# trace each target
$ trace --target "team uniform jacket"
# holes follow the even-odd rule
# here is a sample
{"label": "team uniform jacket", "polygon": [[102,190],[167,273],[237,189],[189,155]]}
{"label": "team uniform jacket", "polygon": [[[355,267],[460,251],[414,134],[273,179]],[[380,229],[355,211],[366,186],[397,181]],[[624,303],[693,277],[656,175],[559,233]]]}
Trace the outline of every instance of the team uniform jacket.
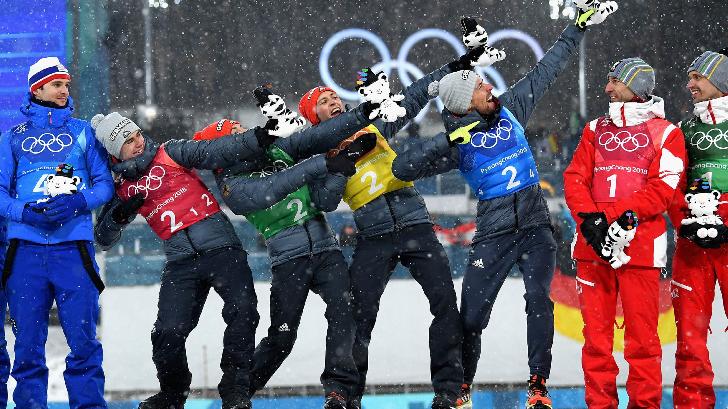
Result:
{"label": "team uniform jacket", "polygon": [[[112,176],[108,168],[107,153],[95,137],[94,131],[88,122],[71,117],[74,103],[70,97],[66,108],[49,108],[31,102],[30,93],[20,110],[29,120],[4,133],[0,139],[0,211],[8,219],[8,239],[20,239],[42,244],[50,244],[78,240],[93,241],[91,210],[109,201],[113,192]],[[63,162],[74,167],[74,175],[81,178],[77,194],[83,194],[88,208],[66,223],[51,232],[22,223],[22,213],[26,203],[33,203],[40,199],[49,198],[43,192],[46,176],[55,174],[55,168]]]}
{"label": "team uniform jacket", "polygon": [[[647,267],[665,267],[667,242],[666,223],[662,215],[671,203],[683,171],[686,158],[684,139],[681,130],[664,119],[664,101],[655,95],[647,102],[610,103],[610,115],[591,121],[584,129],[582,138],[564,175],[566,202],[575,219],[580,223],[579,212],[604,212],[610,224],[626,210],[634,210],[639,220],[636,235],[626,253],[632,257],[629,265]],[[577,260],[602,261],[577,230],[573,246],[572,257]]]}
{"label": "team uniform jacket", "polygon": [[393,165],[394,175],[403,180],[414,180],[431,176],[459,168],[479,198],[476,221],[477,225],[474,243],[493,237],[551,223],[547,205],[538,182],[538,173],[523,130],[536,105],[566,66],[571,56],[575,54],[584,34],[574,26],[568,26],[544,56],[528,74],[498,97],[502,108],[487,119],[475,111],[461,117],[444,110],[443,119],[448,132],[477,121],[481,123],[470,131],[473,136],[468,147],[450,146],[443,134],[424,140],[410,140],[405,150],[401,151]]}

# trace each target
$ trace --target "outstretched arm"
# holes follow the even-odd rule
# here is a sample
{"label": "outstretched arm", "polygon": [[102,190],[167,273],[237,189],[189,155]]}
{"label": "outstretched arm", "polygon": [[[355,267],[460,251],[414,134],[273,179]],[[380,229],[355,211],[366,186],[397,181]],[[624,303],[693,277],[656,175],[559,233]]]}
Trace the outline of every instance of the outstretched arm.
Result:
{"label": "outstretched arm", "polygon": [[458,168],[460,156],[458,148],[450,146],[444,133],[441,133],[432,138],[417,139],[409,138],[406,140],[403,148],[397,151],[397,156],[392,165],[392,173],[399,179],[405,181],[412,181],[448,172],[448,171]]}
{"label": "outstretched arm", "polygon": [[318,156],[304,161],[289,168],[273,174],[262,176],[258,174],[234,175],[228,170],[216,177],[225,202],[235,214],[243,215],[251,212],[268,208],[281,201],[287,196],[307,184],[324,175],[328,172],[324,156]]}
{"label": "outstretched arm", "polygon": [[502,104],[512,111],[520,123],[525,127],[536,105],[555,81],[560,73],[564,70],[571,57],[576,54],[585,33],[571,23],[561,34],[556,41],[543,57],[529,73],[515,84],[506,92],[499,97]]}
{"label": "outstretched arm", "polygon": [[243,133],[230,135],[216,139],[199,141],[193,140],[170,140],[164,144],[165,150],[173,160],[183,167],[190,168],[213,170],[232,166],[237,163],[255,158],[264,154],[264,149],[260,146],[254,129],[250,129]]}
{"label": "outstretched arm", "polygon": [[287,138],[279,138],[273,143],[290,155],[293,159],[297,161],[308,158],[314,155],[325,153],[334,148],[342,141],[351,136],[356,132],[369,125],[373,121],[368,119],[368,109],[372,109],[365,104],[361,104],[355,108],[333,118],[314,126],[294,134]]}
{"label": "outstretched arm", "polygon": [[398,104],[406,109],[407,113],[405,117],[401,118],[394,122],[386,123],[380,120],[376,122],[377,127],[385,138],[390,139],[420,113],[421,110],[425,107],[432,97],[428,93],[428,86],[434,81],[438,81],[448,74],[453,72],[451,68],[452,64],[447,64],[417,80],[411,84],[403,91],[404,99]]}

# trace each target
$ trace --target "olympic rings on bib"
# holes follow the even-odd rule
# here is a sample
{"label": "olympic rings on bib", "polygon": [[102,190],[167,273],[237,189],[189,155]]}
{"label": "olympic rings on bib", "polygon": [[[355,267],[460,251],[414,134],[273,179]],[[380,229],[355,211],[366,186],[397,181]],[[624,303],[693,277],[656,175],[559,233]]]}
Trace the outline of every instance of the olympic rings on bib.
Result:
{"label": "olympic rings on bib", "polygon": [[621,148],[623,150],[627,152],[632,152],[645,147],[649,144],[649,137],[644,133],[639,133],[633,134],[626,130],[623,130],[615,133],[607,131],[599,135],[598,142],[604,149],[611,152]]}
{"label": "olympic rings on bib", "polygon": [[147,175],[140,178],[137,183],[129,186],[127,190],[129,197],[133,196],[141,192],[144,192],[144,199],[148,198],[148,192],[159,189],[162,185],[162,180],[166,173],[165,169],[158,165],[152,167]]}

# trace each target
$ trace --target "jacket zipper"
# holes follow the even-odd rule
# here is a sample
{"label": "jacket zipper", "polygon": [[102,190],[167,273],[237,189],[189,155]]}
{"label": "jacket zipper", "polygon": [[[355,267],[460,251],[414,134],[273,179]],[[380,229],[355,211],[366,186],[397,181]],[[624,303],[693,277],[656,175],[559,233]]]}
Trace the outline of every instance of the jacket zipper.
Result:
{"label": "jacket zipper", "polygon": [[48,118],[49,124],[52,124],[52,113],[49,109],[48,114]]}

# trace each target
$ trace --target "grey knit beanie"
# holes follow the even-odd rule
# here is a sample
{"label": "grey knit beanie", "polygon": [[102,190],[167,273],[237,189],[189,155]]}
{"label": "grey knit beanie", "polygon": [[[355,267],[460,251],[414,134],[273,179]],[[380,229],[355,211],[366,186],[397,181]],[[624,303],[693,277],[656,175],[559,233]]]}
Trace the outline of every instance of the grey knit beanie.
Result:
{"label": "grey knit beanie", "polygon": [[439,95],[446,108],[452,113],[460,115],[466,114],[471,103],[473,93],[479,76],[473,71],[462,70],[445,75],[440,81],[433,81],[428,87],[428,93],[434,97]]}
{"label": "grey knit beanie", "polygon": [[116,112],[113,112],[107,115],[97,114],[91,120],[91,126],[95,131],[96,137],[102,144],[109,154],[119,159],[122,146],[134,133],[140,129],[134,122]]}
{"label": "grey knit beanie", "polygon": [[649,100],[655,87],[655,74],[654,69],[641,58],[626,58],[615,63],[610,70],[608,77],[612,77],[617,79],[622,82],[638,96],[644,100]]}
{"label": "grey knit beanie", "polygon": [[706,77],[711,83],[723,93],[728,93],[728,56],[718,53],[710,51],[706,51],[692,62],[687,71],[688,73],[695,71]]}

